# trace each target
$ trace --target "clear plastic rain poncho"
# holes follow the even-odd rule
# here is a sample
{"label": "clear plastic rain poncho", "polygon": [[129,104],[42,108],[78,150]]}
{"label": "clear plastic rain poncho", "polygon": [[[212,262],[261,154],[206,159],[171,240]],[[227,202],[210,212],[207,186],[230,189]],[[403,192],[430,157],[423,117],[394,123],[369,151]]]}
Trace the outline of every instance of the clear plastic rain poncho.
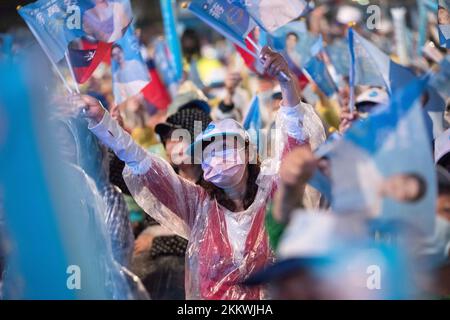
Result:
{"label": "clear plastic rain poncho", "polygon": [[105,220],[109,236],[110,235],[113,252],[115,260],[123,266],[128,267],[130,263],[134,244],[134,238],[129,217],[129,213],[125,201],[121,192],[118,188],[111,184],[109,180],[109,159],[106,148],[102,147],[96,137],[87,129],[86,123],[83,118],[73,117],[62,117],[67,132],[63,133],[66,138],[64,151],[67,158],[73,163],[79,166],[85,171],[87,175],[93,179],[106,205]]}
{"label": "clear plastic rain poncho", "polygon": [[136,201],[144,210],[161,224],[189,241],[186,257],[186,299],[265,299],[265,290],[261,287],[247,287],[239,284],[252,273],[262,268],[274,259],[269,245],[264,223],[266,206],[276,190],[278,179],[278,168],[282,155],[293,147],[304,144],[319,144],[324,138],[323,128],[320,120],[309,105],[301,104],[295,107],[281,107],[277,117],[277,127],[280,133],[277,137],[277,150],[274,157],[263,162],[257,182],[259,188],[253,204],[246,210],[241,212],[232,212],[219,205],[215,199],[211,199],[204,189],[178,176],[166,161],[141,149],[121,127],[106,113],[101,122],[90,129],[124,161],[127,165],[124,171],[124,177],[129,189]]}

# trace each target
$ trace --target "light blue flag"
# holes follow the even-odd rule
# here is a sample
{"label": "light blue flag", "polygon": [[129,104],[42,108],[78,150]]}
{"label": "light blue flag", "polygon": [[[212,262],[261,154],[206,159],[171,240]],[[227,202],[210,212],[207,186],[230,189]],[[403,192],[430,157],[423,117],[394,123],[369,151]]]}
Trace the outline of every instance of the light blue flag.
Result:
{"label": "light blue flag", "polygon": [[416,78],[415,74],[411,70],[396,63],[391,60],[388,55],[383,52],[372,43],[361,36],[351,28],[349,28],[349,41],[350,61],[351,65],[350,70],[350,82],[354,85],[364,85],[385,87],[391,94],[406,85],[412,80]]}
{"label": "light blue flag", "polygon": [[325,63],[316,56],[310,59],[304,66],[304,69],[309,78],[313,80],[323,93],[328,97],[333,96],[337,91],[336,86],[333,80],[326,67]]}
{"label": "light blue flag", "polygon": [[192,0],[187,8],[196,16],[211,27],[231,41],[252,55],[255,53],[248,49],[245,41],[248,35],[255,27],[256,23],[246,10],[234,3],[234,1],[214,0]]}
{"label": "light blue flag", "polygon": [[318,57],[321,52],[323,52],[323,41],[321,36],[318,41],[311,47],[311,54],[313,55],[307,63],[303,67],[303,68],[310,79],[313,80],[323,93],[328,97],[330,97],[336,93],[337,89],[335,84],[328,70],[326,65],[323,60]]}
{"label": "light blue flag", "polygon": [[39,0],[35,2],[20,8],[18,12],[25,21],[33,34],[49,58],[56,63],[62,59],[70,42],[83,36],[89,36],[94,38],[99,41],[108,42],[113,42],[121,38],[132,21],[132,15],[131,6],[129,0],[108,0],[104,1],[86,0]]}
{"label": "light blue flag", "polygon": [[236,3],[247,10],[250,15],[258,24],[261,28],[268,32],[272,32],[301,16],[305,11],[309,12],[310,9],[307,1],[301,0],[231,0],[232,3]]}
{"label": "light blue flag", "polygon": [[334,212],[341,214],[357,213],[379,224],[381,228],[392,226],[391,222],[400,222],[403,226],[407,223],[415,229],[430,234],[434,229],[436,185],[430,140],[428,138],[419,97],[426,89],[428,78],[414,81],[392,96],[390,105],[380,107],[365,120],[354,124],[335,145],[328,155],[331,164],[332,196],[332,207]]}
{"label": "light blue flag", "polygon": [[129,98],[138,94],[150,81],[150,75],[146,65],[141,55],[139,43],[134,33],[134,28],[130,27],[124,36],[112,46],[111,55],[112,74],[113,84],[113,92],[116,104],[121,104]]}
{"label": "light blue flag", "polygon": [[326,46],[325,50],[333,65],[337,73],[342,76],[348,76],[349,72],[350,64],[350,57],[348,51],[348,43],[347,39],[336,39],[333,43]]}
{"label": "light blue flag", "polygon": [[162,78],[164,83],[169,90],[173,97],[176,93],[176,89],[178,82],[177,70],[173,59],[168,59],[171,55],[167,43],[163,40],[158,40],[155,44],[155,51],[154,56],[155,64],[159,74]]}
{"label": "light blue flag", "polygon": [[176,0],[160,0],[160,3],[163,20],[165,34],[165,38],[170,54],[169,56],[171,60],[176,72],[175,76],[177,81],[181,80],[183,75],[183,71],[182,52],[181,48],[180,39],[177,32],[177,19],[174,10]]}

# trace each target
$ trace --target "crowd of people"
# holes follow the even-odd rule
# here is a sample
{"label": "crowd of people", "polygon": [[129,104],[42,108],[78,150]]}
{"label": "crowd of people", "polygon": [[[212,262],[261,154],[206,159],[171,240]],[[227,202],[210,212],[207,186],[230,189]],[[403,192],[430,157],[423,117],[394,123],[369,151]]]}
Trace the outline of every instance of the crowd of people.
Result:
{"label": "crowd of people", "polygon": [[[423,126],[414,127],[425,142],[415,154],[423,159],[407,159],[396,155],[403,145],[389,136],[393,132],[406,141],[410,138],[407,124],[372,122],[371,118],[399,105],[413,104],[403,94],[379,83],[354,85],[348,75],[351,64],[347,36],[349,26],[414,75],[445,74],[442,61],[448,60],[448,49],[439,47],[438,25],[450,25],[443,15],[426,14],[425,38],[419,51],[419,33],[413,20],[419,13],[415,2],[406,6],[403,35],[399,35],[398,22],[385,4],[377,29],[368,28],[366,6],[319,1],[309,14],[268,35],[254,30],[253,39],[264,46],[253,61],[220,35],[207,31],[201,23],[184,28],[180,41],[183,55],[182,81],[165,85],[171,100],[162,108],[153,104],[140,93],[117,105],[114,94],[112,75],[107,61],[103,62],[86,83],[80,86],[81,93],[64,94],[58,89],[49,92],[53,109],[51,122],[56,123],[63,162],[68,163],[81,191],[71,194],[72,201],[83,203],[78,210],[86,210],[95,200],[103,206],[87,210],[97,219],[98,231],[113,257],[106,262],[113,271],[106,281],[116,299],[222,299],[245,300],[276,299],[450,299],[450,137],[448,75],[437,90],[424,90],[417,100]],[[0,280],[3,297],[19,297],[7,260],[13,250],[19,250],[2,230],[0,234]],[[319,60],[325,62],[335,87],[332,95],[303,68],[312,56],[310,50],[320,36],[324,48]],[[385,139],[388,150],[383,157],[383,168],[378,167],[377,151],[363,152],[345,139],[363,137],[368,126],[374,140]],[[148,67],[158,66],[156,45],[162,36],[136,28],[141,54]],[[408,161],[432,168],[430,175],[407,170]],[[122,47],[113,44],[110,58],[124,61]],[[318,177],[331,182],[331,194],[314,182]],[[95,33],[96,11],[93,7],[88,23]],[[439,1],[439,8],[448,14],[446,2]],[[412,213],[408,217],[399,209],[401,205]],[[2,215],[2,195],[0,191],[0,223]],[[64,77],[71,82],[71,75],[68,69]],[[371,76],[374,70],[361,70]],[[167,76],[159,73],[161,82]],[[338,154],[336,147],[345,151]]]}

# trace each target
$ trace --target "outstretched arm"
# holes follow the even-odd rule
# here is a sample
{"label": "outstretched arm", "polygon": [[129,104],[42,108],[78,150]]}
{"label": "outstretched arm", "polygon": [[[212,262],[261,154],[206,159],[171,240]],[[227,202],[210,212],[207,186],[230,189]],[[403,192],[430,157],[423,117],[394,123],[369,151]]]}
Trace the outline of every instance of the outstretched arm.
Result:
{"label": "outstretched arm", "polygon": [[188,237],[190,228],[193,224],[197,210],[197,205],[201,196],[201,188],[179,177],[168,163],[157,156],[148,153],[134,142],[130,135],[122,129],[119,125],[94,97],[86,96],[75,96],[72,101],[79,106],[89,123],[89,129],[123,161],[127,164],[125,180],[133,196],[137,202],[147,213],[171,230],[184,237]]}

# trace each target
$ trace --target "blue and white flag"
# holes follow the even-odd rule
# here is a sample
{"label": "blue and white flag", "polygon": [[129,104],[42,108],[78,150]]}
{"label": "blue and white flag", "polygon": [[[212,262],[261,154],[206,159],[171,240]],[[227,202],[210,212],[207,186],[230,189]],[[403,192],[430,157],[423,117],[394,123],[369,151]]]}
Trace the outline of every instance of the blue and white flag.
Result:
{"label": "blue and white flag", "polygon": [[350,58],[348,52],[348,41],[345,39],[336,39],[332,44],[328,44],[325,48],[327,54],[338,75],[343,76],[348,76],[349,72],[350,64]]}
{"label": "blue and white flag", "polygon": [[307,75],[311,80],[315,82],[322,92],[328,97],[330,97],[336,93],[337,89],[335,84],[329,72],[325,63],[320,57],[320,55],[323,51],[323,41],[321,36],[318,41],[311,47],[311,54],[313,55],[309,60],[303,67]]}
{"label": "blue and white flag", "polygon": [[141,55],[139,43],[134,33],[134,28],[130,27],[121,40],[116,42],[112,47],[111,52],[112,78],[113,82],[113,92],[116,104],[120,104],[129,98],[136,95],[148,84],[151,79],[146,65]]}
{"label": "blue and white flag", "polygon": [[316,56],[310,59],[304,66],[303,68],[310,79],[313,80],[323,93],[328,97],[333,96],[337,91],[336,86],[330,74],[327,69],[326,64]]}
{"label": "blue and white flag", "polygon": [[155,42],[155,50],[154,57],[155,65],[165,85],[169,90],[170,94],[171,94],[173,98],[176,94],[178,83],[177,69],[173,60],[169,49],[166,42],[162,39]]}
{"label": "blue and white flag", "polygon": [[430,141],[427,136],[420,99],[427,85],[427,78],[414,81],[393,96],[389,105],[380,107],[365,120],[357,123],[344,134],[343,138],[337,141],[328,156],[331,164],[332,196],[332,207],[334,212],[341,214],[358,214],[385,227],[392,226],[391,222],[407,222],[418,230],[430,233],[434,229],[436,185]]}
{"label": "blue and white flag", "polygon": [[309,10],[308,2],[303,0],[231,0],[231,2],[236,3],[247,10],[260,27],[268,32],[272,32],[301,16],[305,11],[305,9]]}
{"label": "blue and white flag", "polygon": [[256,23],[246,10],[236,4],[231,0],[192,0],[187,8],[196,16],[218,32],[243,49],[251,54],[255,54],[247,48],[245,41],[249,33],[256,27]]}
{"label": "blue and white flag", "polygon": [[131,6],[129,0],[106,0],[102,1],[88,0],[39,0],[35,2],[20,8],[18,12],[25,21],[33,34],[49,58],[56,63],[62,59],[70,42],[83,36],[89,36],[103,42],[113,42],[121,38],[132,21],[132,15]]}
{"label": "blue and white flag", "polygon": [[447,0],[439,0],[438,5],[437,17],[438,21],[438,27],[440,46],[444,48],[450,48],[450,10],[449,12],[450,6],[450,2]]}
{"label": "blue and white flag", "polygon": [[385,87],[391,94],[406,85],[412,80],[416,78],[415,74],[411,70],[396,63],[391,60],[388,55],[383,52],[372,43],[361,36],[350,27],[348,32],[350,57],[350,81],[351,85],[364,85]]}
{"label": "blue and white flag", "polygon": [[174,10],[176,0],[160,0],[161,10],[163,19],[165,38],[168,48],[169,46],[170,58],[175,69],[176,74],[175,75],[177,81],[180,81],[183,75],[182,51],[181,49],[180,38],[177,32],[177,21]]}

